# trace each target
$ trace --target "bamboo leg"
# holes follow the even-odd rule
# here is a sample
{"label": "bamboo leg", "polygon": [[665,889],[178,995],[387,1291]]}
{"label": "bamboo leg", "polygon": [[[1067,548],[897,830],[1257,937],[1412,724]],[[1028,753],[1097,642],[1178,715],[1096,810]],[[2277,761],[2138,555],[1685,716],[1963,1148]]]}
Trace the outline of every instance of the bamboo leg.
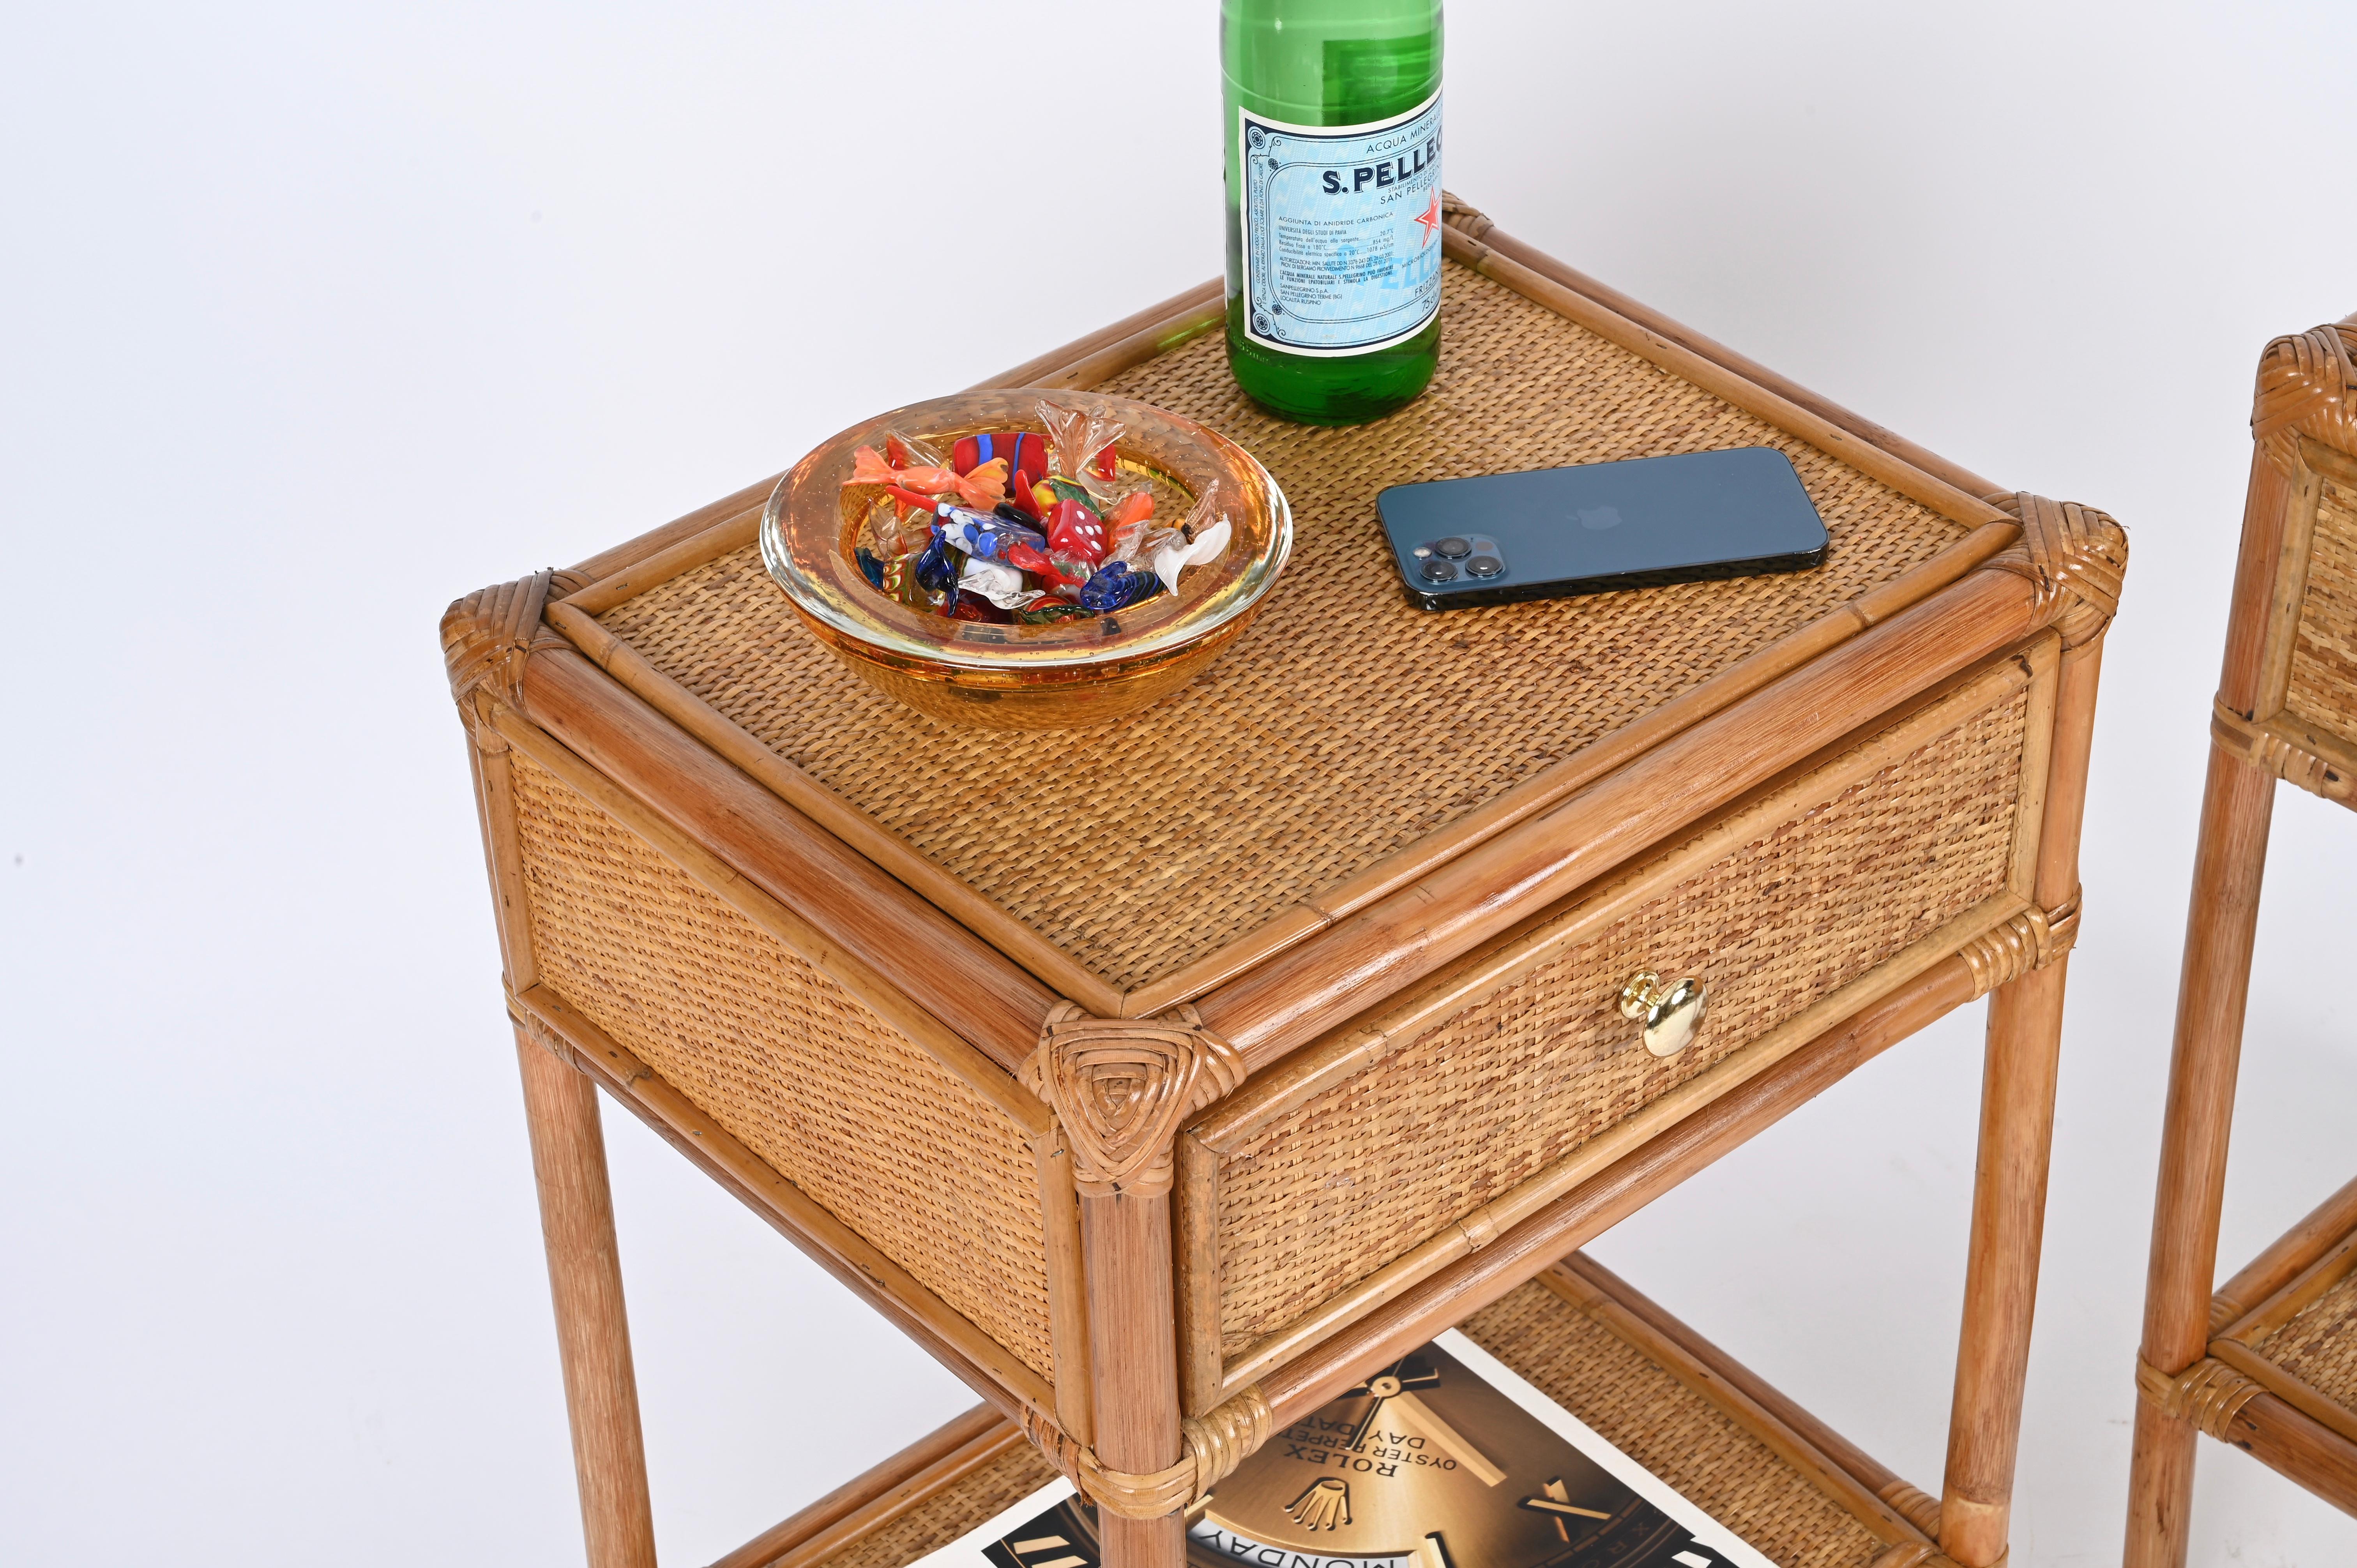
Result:
{"label": "bamboo leg", "polygon": [[1980,1134],[1966,1288],[1940,1531],[1941,1550],[1965,1568],[1986,1568],[2004,1558],[2040,1247],[2067,961],[2058,961],[1995,991],[1990,1000]]}
{"label": "bamboo leg", "polygon": [[[1990,996],[1970,1248],[1940,1527],[1940,1549],[1964,1568],[1986,1568],[2005,1559],[2042,1234],[2067,970],[2067,954],[1998,988]],[[2100,636],[2064,653],[2059,679],[2045,810],[2040,833],[2034,897],[2042,908],[2058,908],[2079,894],[2077,861],[2103,644]]]}
{"label": "bamboo leg", "polygon": [[[2203,805],[2176,1024],[2140,1354],[2158,1371],[2179,1373],[2205,1355],[2229,1135],[2274,789],[2271,777],[2213,748]],[[2190,1421],[2172,1417],[2141,1398],[2137,1402],[2125,1563],[2127,1568],[2183,1568],[2198,1432]]]}
{"label": "bamboo leg", "polygon": [[640,1425],[598,1106],[592,1081],[519,1031],[517,1041],[573,1441],[588,1568],[653,1568],[656,1561]]}
{"label": "bamboo leg", "polygon": [[[1082,1217],[1088,1273],[1088,1296],[1098,1456],[1108,1467],[1129,1472],[1156,1472],[1178,1462],[1181,1452],[1172,1268],[1170,1198],[1168,1191],[1145,1196],[1130,1193],[1082,1198]],[[1184,1568],[1184,1520],[1179,1512],[1143,1520],[1120,1518],[1109,1509],[1099,1509],[1104,1568]]]}

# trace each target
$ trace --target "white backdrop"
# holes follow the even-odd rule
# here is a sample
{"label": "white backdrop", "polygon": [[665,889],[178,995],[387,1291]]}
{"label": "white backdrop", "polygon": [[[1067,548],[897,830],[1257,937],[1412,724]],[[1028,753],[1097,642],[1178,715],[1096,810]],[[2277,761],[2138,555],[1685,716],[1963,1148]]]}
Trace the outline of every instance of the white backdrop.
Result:
{"label": "white backdrop", "polygon": [[[856,416],[963,384],[1209,276],[1220,258],[1214,7],[1194,4],[888,5],[840,5],[8,6],[0,16],[0,505],[11,581],[0,848],[8,1122],[0,1167],[0,1558],[20,1564],[574,1563],[579,1550],[558,1375],[476,830],[432,628],[453,595],[584,555],[775,470]],[[2019,1565],[2115,1562],[2159,1101],[2205,731],[2246,463],[2249,379],[2263,342],[2357,308],[2357,206],[2344,199],[2357,10],[2343,5],[1466,4],[1450,14],[1448,182],[1512,231],[2000,481],[2107,507],[2131,526],[2136,559],[2108,658],[2015,1547]],[[1922,1486],[1939,1482],[1977,1095],[1978,1015],[1952,1017],[1597,1243],[1596,1252]],[[663,1556],[703,1563],[967,1404],[963,1390],[623,1115],[608,1117]],[[2280,806],[2223,1249],[2231,1267],[2350,1173],[2357,1033],[2343,986],[2357,834],[2345,813],[2287,790]],[[2357,1555],[2350,1521],[2214,1444],[2202,1457],[2195,1561],[2323,1564]],[[1028,169],[1042,199],[1013,232],[1005,192]]]}

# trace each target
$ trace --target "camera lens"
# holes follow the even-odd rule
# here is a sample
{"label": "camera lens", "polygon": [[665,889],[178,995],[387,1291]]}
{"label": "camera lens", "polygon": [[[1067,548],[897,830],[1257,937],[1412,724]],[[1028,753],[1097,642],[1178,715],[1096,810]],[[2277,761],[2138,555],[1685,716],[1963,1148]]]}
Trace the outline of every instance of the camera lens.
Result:
{"label": "camera lens", "polygon": [[1451,536],[1437,542],[1434,548],[1438,555],[1453,560],[1463,558],[1471,553],[1471,543],[1463,537]]}
{"label": "camera lens", "polygon": [[1467,563],[1466,570],[1469,575],[1479,578],[1491,578],[1501,575],[1504,569],[1501,559],[1490,555],[1478,555]]}
{"label": "camera lens", "polygon": [[1436,584],[1452,581],[1458,576],[1457,569],[1446,560],[1435,558],[1424,562],[1420,568],[1420,575],[1426,581]]}

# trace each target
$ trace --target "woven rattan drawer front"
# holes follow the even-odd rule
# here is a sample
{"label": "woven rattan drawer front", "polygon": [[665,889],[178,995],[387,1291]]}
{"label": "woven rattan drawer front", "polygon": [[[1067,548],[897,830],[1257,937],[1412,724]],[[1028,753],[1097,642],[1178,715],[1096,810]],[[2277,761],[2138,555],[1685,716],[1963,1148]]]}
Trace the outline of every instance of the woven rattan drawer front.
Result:
{"label": "woven rattan drawer front", "polygon": [[[1543,960],[1295,1108],[1216,1139],[1215,1197],[1209,1197],[1217,1235],[1219,1354],[1239,1379],[1332,1315],[1371,1274],[1427,1254],[1469,1214],[1557,1174],[1594,1139],[1775,1034],[1780,1041],[1823,1010],[1909,962],[1921,969],[2015,907],[2028,871],[2020,825],[2025,768],[2043,766],[2037,736],[2050,677],[2010,671],[1953,694],[1705,830],[1693,843],[1574,903],[1516,940]],[[1665,1059],[1649,1055],[1617,1005],[1623,983],[1641,969],[1704,978],[1710,989],[1708,1019],[1693,1045]]]}
{"label": "woven rattan drawer front", "polygon": [[1034,1155],[1021,1128],[810,965],[694,880],[598,807],[518,753],[513,762],[517,816],[536,960],[563,996],[748,1147],[1039,1374],[1051,1375],[1045,1244]]}
{"label": "woven rattan drawer front", "polygon": [[2320,487],[2299,618],[2291,658],[2285,707],[2297,719],[2357,747],[2357,490],[2328,479]]}

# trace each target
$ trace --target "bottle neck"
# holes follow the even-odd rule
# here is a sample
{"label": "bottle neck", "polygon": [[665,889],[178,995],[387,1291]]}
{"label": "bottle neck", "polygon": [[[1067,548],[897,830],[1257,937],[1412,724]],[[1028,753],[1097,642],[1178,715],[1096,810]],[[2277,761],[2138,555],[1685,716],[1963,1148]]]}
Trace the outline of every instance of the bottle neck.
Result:
{"label": "bottle neck", "polygon": [[1439,0],[1225,0],[1222,9],[1222,56],[1228,100],[1271,119],[1304,125],[1350,125],[1379,122],[1413,110],[1431,97],[1440,85],[1443,38]]}

